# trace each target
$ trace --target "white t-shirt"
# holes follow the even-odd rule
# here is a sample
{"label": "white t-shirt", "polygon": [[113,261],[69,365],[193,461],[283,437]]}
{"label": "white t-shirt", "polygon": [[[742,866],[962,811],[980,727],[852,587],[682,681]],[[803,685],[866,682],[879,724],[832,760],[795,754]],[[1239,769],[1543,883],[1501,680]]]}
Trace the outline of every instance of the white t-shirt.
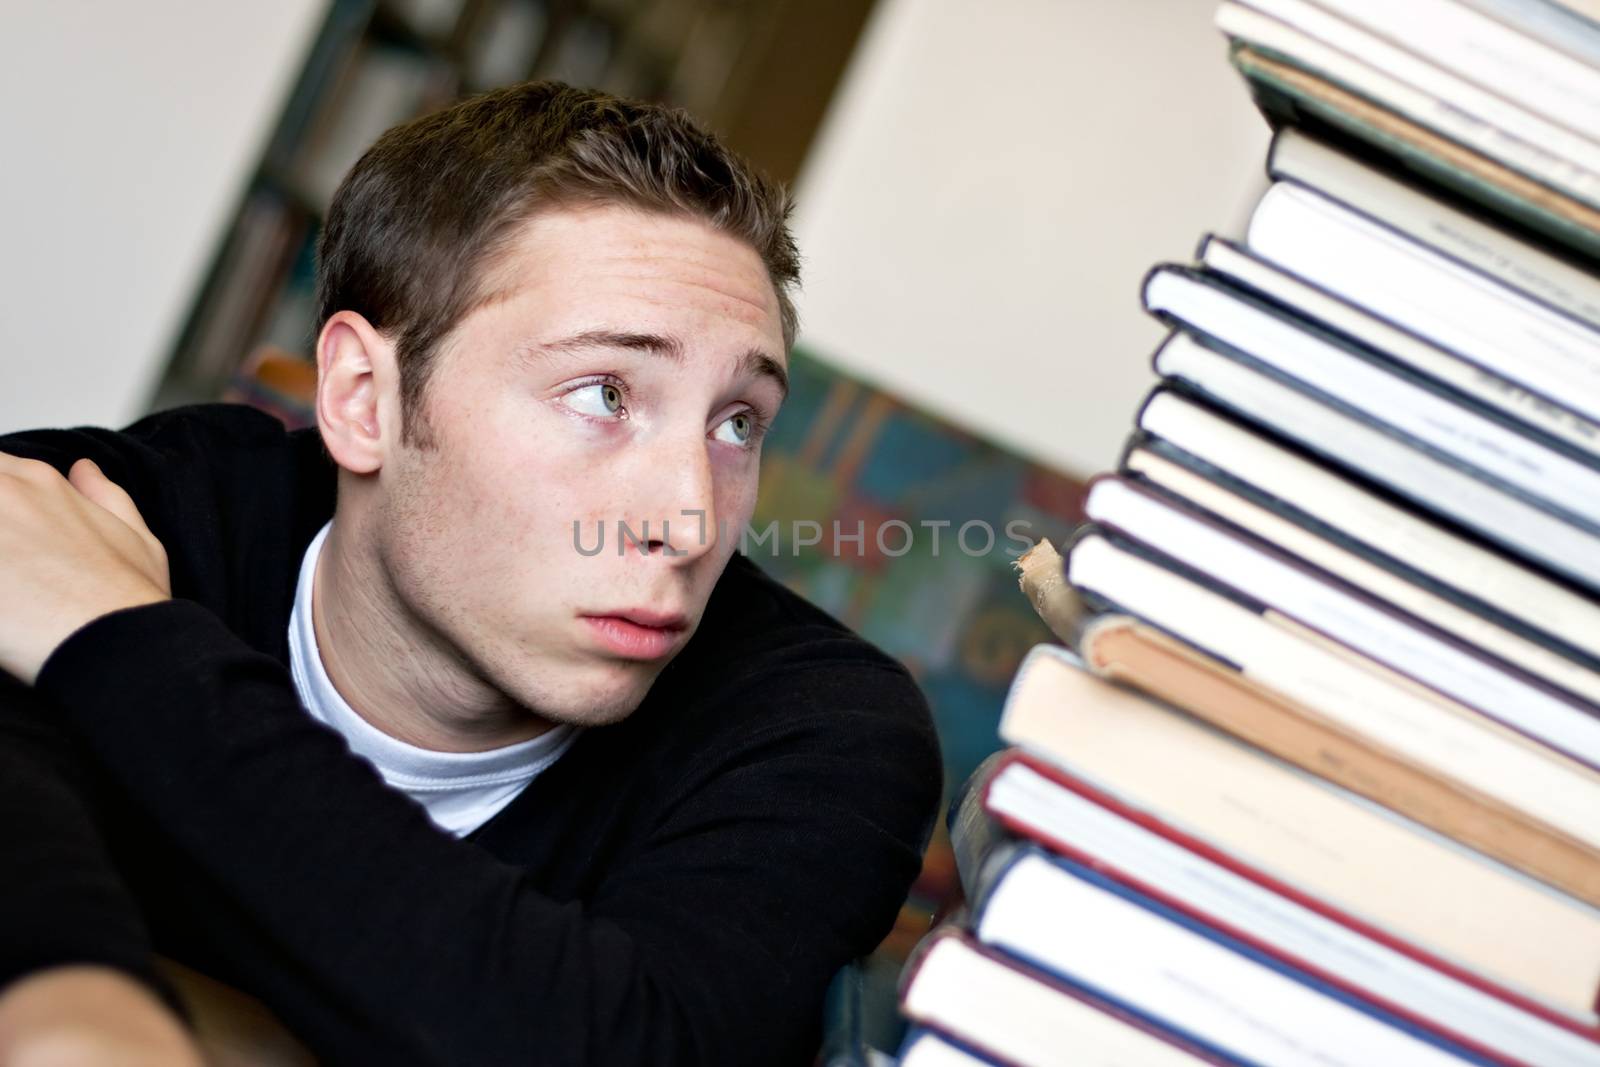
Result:
{"label": "white t-shirt", "polygon": [[442,752],[421,748],[394,738],[370,724],[351,707],[331,683],[321,657],[312,620],[313,581],[320,551],[332,524],[330,520],[312,540],[303,558],[288,629],[292,676],[301,701],[315,718],[343,735],[352,751],[372,763],[387,783],[421,803],[436,825],[458,836],[471,832],[507,805],[533,778],[554,763],[577,737],[577,728],[560,724],[531,740],[483,752],[462,753]]}

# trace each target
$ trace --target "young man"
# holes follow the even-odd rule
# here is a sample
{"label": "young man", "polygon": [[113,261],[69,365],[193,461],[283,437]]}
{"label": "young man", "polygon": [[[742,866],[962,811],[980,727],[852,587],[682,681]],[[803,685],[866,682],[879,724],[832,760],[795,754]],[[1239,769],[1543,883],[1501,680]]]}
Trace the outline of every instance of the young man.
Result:
{"label": "young man", "polygon": [[336,196],[321,240],[317,431],[292,433],[249,409],[207,405],[149,417],[125,431],[42,431],[0,438],[0,665],[19,680],[0,693],[0,898],[0,1028],[69,1016],[74,981],[106,982],[137,1002],[123,975],[171,998],[149,961],[155,951],[258,997],[328,1063],[575,1064],[805,1063],[815,1050],[822,993],[835,970],[886,934],[916,869],[940,790],[938,753],[925,703],[904,669],[733,553],[754,506],[761,435],[783,401],[797,266],[782,195],[678,113],[543,82],[486,94],[388,132],[355,167]]}

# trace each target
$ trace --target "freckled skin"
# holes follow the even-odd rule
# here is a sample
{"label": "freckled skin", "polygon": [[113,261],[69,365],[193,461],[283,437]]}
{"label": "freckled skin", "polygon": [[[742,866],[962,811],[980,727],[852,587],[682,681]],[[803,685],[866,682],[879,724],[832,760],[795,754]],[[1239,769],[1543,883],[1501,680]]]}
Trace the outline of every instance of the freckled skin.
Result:
{"label": "freckled skin", "polygon": [[[759,445],[739,444],[743,413],[775,414],[782,397],[778,383],[739,368],[751,348],[785,361],[778,300],[757,252],[702,222],[608,206],[555,212],[532,221],[492,282],[502,297],[469,314],[447,341],[428,383],[426,404],[435,450],[395,445],[347,523],[343,509],[335,529],[346,557],[369,553],[382,567],[352,567],[379,580],[361,583],[371,601],[357,614],[385,618],[394,632],[373,643],[397,654],[388,669],[417,676],[394,687],[430,701],[457,702],[484,722],[519,705],[526,737],[554,721],[598,725],[631,713],[667,661],[629,661],[607,651],[580,616],[641,608],[688,614],[691,633],[756,504]],[[594,330],[671,336],[682,343],[683,360],[618,347],[546,352],[539,345]],[[616,552],[618,521],[660,540],[662,518],[671,518],[672,557],[660,546]],[[605,551],[586,557],[573,544],[576,519],[585,548],[593,548],[597,522],[605,526]],[[698,521],[680,517],[687,508],[706,511],[707,535],[701,544]],[[716,540],[719,520],[733,535]]]}

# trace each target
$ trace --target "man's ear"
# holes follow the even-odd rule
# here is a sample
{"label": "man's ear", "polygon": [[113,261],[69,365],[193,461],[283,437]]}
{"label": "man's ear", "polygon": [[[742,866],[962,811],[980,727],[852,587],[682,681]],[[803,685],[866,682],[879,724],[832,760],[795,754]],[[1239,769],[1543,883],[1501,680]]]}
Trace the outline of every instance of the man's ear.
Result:
{"label": "man's ear", "polygon": [[398,383],[393,347],[363,316],[351,311],[339,311],[326,321],[317,344],[318,377],[316,411],[320,433],[332,458],[339,466],[356,474],[372,474],[382,466],[387,449],[397,444],[399,424]]}

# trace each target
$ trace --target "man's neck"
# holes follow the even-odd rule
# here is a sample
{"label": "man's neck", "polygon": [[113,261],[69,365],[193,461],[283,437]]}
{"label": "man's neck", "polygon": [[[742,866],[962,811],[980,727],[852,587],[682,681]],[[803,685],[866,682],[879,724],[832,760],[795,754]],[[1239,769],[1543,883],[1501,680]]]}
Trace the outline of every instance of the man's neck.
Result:
{"label": "man's neck", "polygon": [[531,739],[546,732],[553,724],[514,702],[483,678],[438,634],[404,610],[377,561],[368,553],[354,552],[335,522],[324,541],[313,577],[312,622],[325,672],[343,699],[370,725],[399,740],[429,750],[451,752],[484,751]]}

